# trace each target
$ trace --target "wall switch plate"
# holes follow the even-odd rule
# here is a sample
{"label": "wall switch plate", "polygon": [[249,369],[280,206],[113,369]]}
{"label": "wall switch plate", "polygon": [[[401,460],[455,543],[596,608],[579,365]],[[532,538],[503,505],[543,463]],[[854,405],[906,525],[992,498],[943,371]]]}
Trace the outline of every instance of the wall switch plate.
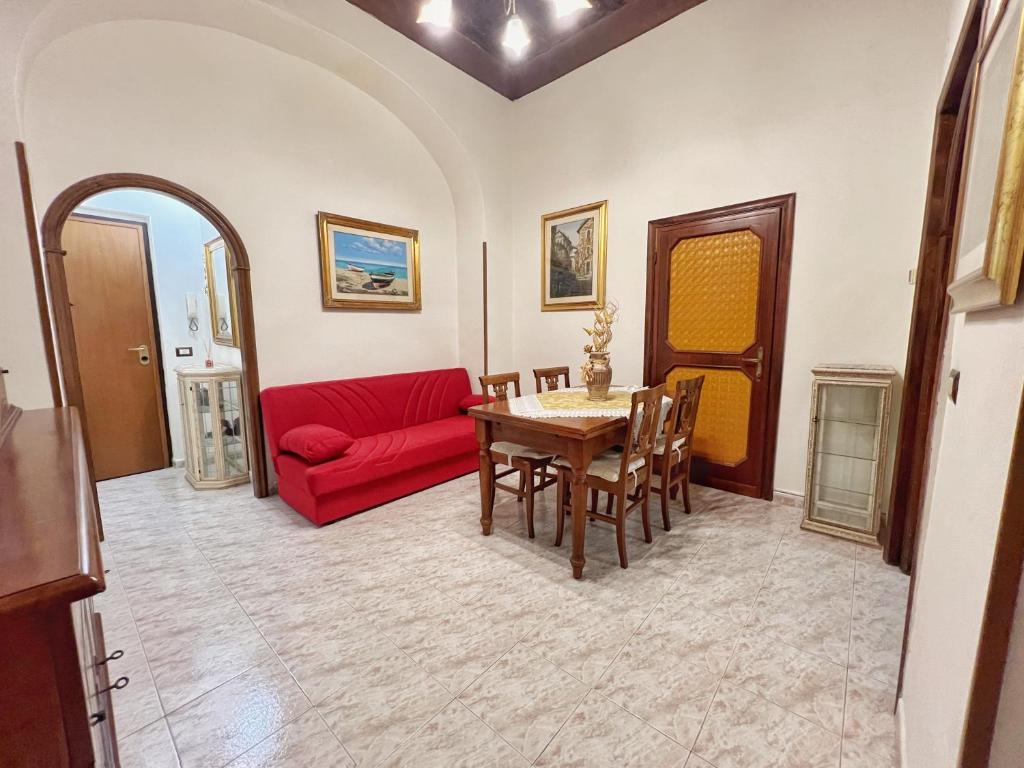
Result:
{"label": "wall switch plate", "polygon": [[911,286],[916,284],[917,270],[916,268],[911,268],[908,273],[908,282]]}
{"label": "wall switch plate", "polygon": [[949,374],[950,378],[950,382],[949,397],[955,406],[957,402],[960,380],[960,370],[952,369]]}
{"label": "wall switch plate", "polygon": [[179,347],[175,347],[175,357],[189,357],[193,356],[193,348],[189,346],[183,346]]}

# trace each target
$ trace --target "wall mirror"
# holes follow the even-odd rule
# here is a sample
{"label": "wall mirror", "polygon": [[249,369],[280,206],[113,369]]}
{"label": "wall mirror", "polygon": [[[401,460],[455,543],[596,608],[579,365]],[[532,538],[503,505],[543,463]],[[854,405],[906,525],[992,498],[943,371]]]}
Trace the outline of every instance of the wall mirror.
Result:
{"label": "wall mirror", "polygon": [[212,335],[214,342],[221,345],[239,347],[236,303],[235,294],[230,274],[230,262],[229,253],[223,239],[217,238],[205,244],[205,258],[207,291],[209,299]]}
{"label": "wall mirror", "polygon": [[949,288],[954,312],[966,312],[1014,303],[1017,296],[1024,243],[1024,79],[1024,52],[1022,48],[1024,0],[989,0],[983,27],[985,34],[973,72],[967,139],[954,240],[956,251],[955,278]]}

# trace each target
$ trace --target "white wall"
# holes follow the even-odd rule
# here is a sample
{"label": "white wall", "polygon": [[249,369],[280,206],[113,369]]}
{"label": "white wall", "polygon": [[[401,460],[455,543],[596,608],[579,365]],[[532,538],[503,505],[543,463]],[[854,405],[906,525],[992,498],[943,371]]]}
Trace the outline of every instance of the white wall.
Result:
{"label": "white wall", "polygon": [[[173,460],[180,463],[186,456],[175,367],[185,365],[202,365],[208,348],[214,361],[241,367],[240,349],[212,343],[210,310],[206,288],[204,244],[218,236],[216,229],[201,215],[176,199],[149,191],[125,189],[105,192],[87,199],[78,210],[86,214],[142,220],[147,224],[150,244],[150,258],[160,338],[168,422]],[[193,333],[188,327],[185,294],[193,294],[197,301],[199,330]],[[192,347],[194,355],[190,358],[176,358],[174,349],[179,346]]]}
{"label": "white wall", "polygon": [[792,276],[784,366],[775,488],[803,494],[812,366],[823,363],[878,363],[903,369],[913,293],[907,274],[917,261],[934,108],[941,79],[945,25],[944,0],[845,2],[716,0],[705,3],[521,100],[515,117],[520,146],[514,215],[516,273],[515,360],[517,368],[580,362],[590,312],[539,312],[539,220],[543,213],[604,199],[609,200],[608,291],[623,307],[611,353],[617,381],[639,381],[642,376],[648,220],[779,194],[797,192]]}
{"label": "white wall", "polygon": [[[72,33],[42,51],[27,82],[24,133],[32,150],[36,198],[47,201],[76,180],[109,170],[131,170],[171,178],[212,201],[238,229],[250,255],[261,385],[458,365],[459,360],[455,223],[451,193],[435,162],[407,128],[377,102],[319,67],[221,31],[167,22],[110,22]],[[418,313],[327,312],[321,306],[315,213],[320,209],[421,230],[423,311]]]}
{"label": "white wall", "polygon": [[[921,523],[902,701],[905,723],[904,758],[908,768],[948,768],[957,764],[987,589],[1024,375],[1024,306],[1017,306],[981,313],[953,316],[944,368],[961,371],[958,404],[951,404],[946,386],[941,393],[937,418],[938,435],[933,439],[930,480]],[[948,24],[946,62],[950,59],[967,8],[967,0],[955,0]],[[1009,674],[1021,675],[1024,660],[1017,645]],[[1020,753],[1006,766],[1020,765]]]}

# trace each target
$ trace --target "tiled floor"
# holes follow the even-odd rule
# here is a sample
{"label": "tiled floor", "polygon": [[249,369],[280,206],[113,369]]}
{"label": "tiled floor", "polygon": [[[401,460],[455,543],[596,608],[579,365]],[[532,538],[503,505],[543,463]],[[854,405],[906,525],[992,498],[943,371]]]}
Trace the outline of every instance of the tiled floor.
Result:
{"label": "tiled floor", "polygon": [[168,470],[100,484],[110,588],[96,599],[106,627],[108,648],[126,650],[111,671],[132,681],[114,697],[124,768],[176,766],[438,766],[538,766],[726,768],[892,768],[896,763],[892,708],[908,580],[880,562],[878,552],[798,530],[799,510],[696,487],[694,516],[675,511],[671,534],[655,526],[655,544],[644,544],[633,520],[628,571],[618,568],[612,529],[596,523],[588,527],[585,579],[570,578],[569,545],[554,549],[550,497],[540,500],[536,540],[526,539],[520,504],[499,494],[494,536],[480,536],[477,481],[468,476],[319,530],[274,498],[256,501],[247,488],[195,493],[176,471]]}

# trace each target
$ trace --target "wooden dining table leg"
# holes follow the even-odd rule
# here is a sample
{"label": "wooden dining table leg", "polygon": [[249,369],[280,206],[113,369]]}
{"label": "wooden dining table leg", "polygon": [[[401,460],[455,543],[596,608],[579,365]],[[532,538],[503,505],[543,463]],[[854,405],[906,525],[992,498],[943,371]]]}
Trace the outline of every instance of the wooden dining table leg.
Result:
{"label": "wooden dining table leg", "polygon": [[573,445],[570,450],[568,458],[571,465],[571,512],[573,537],[570,561],[574,579],[581,579],[585,563],[585,540],[587,516],[586,512],[587,492],[586,478],[590,463],[588,454],[580,447]]}
{"label": "wooden dining table leg", "polygon": [[495,493],[495,473],[494,464],[491,458],[490,447],[492,443],[492,430],[490,422],[476,419],[476,435],[479,443],[481,516],[480,521],[483,535],[487,536],[492,534],[492,518]]}

